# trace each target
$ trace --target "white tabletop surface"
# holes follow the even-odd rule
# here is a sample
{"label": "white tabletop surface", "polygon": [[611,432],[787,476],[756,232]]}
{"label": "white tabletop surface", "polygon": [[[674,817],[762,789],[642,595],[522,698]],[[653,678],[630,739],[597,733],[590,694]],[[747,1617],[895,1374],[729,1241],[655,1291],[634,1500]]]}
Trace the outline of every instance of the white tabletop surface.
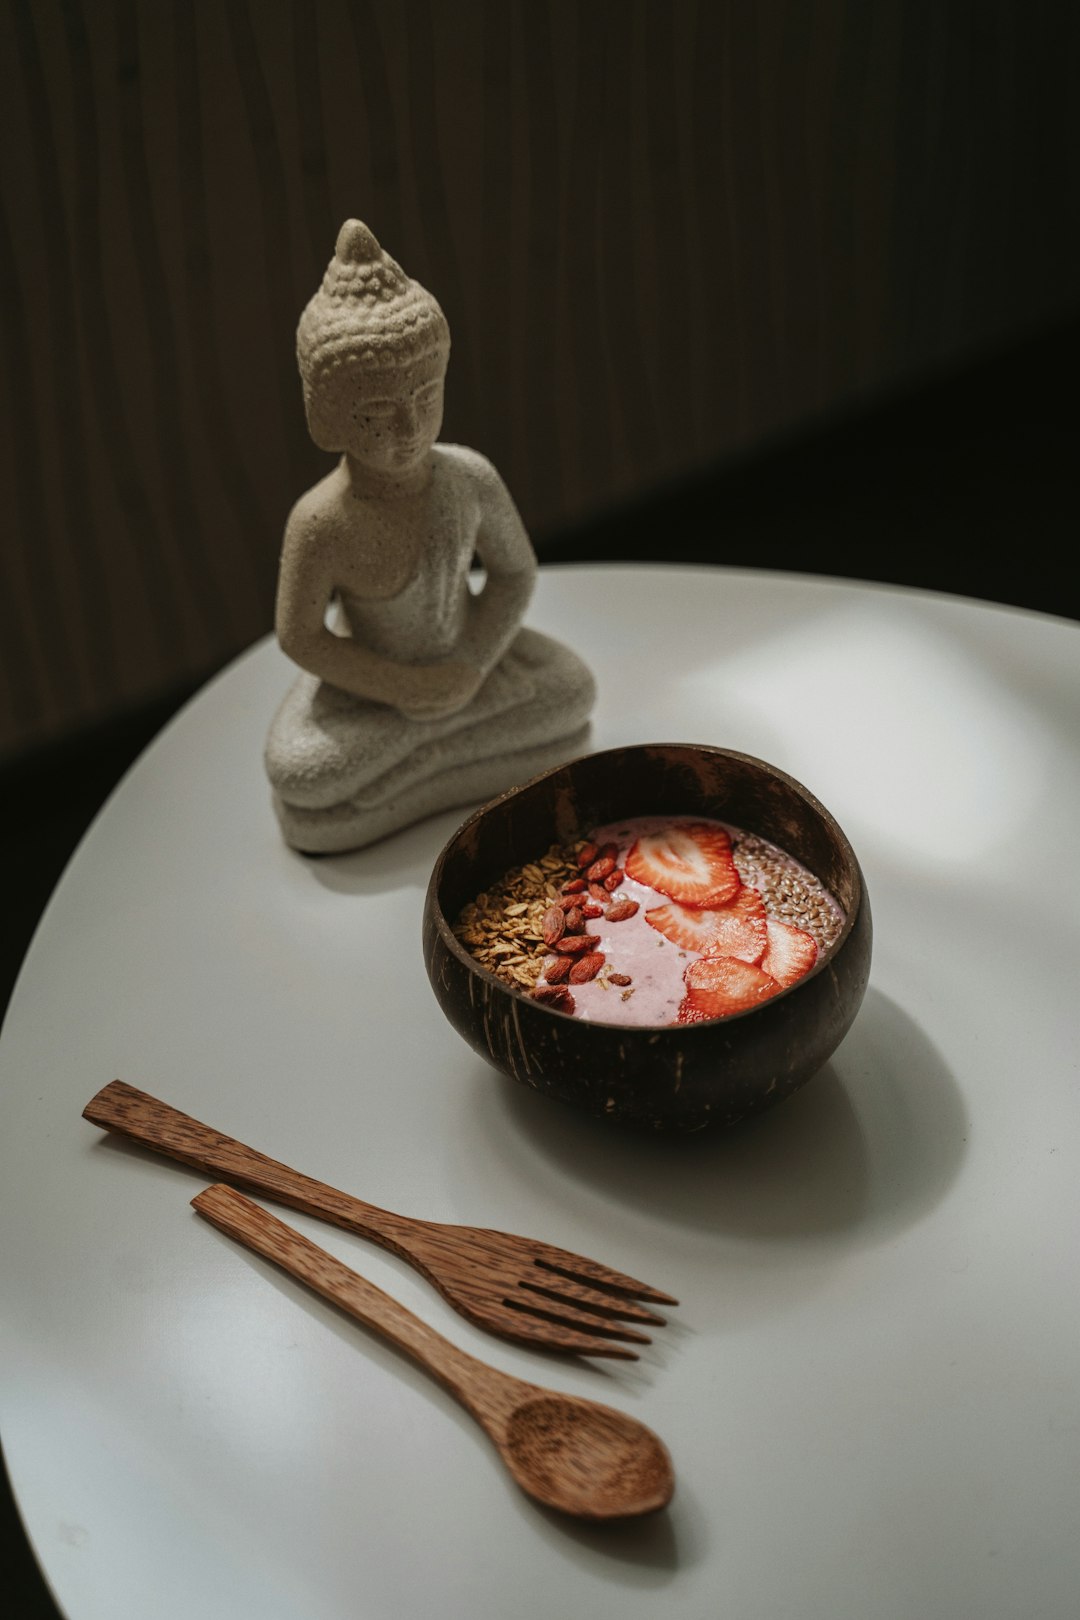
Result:
{"label": "white tabletop surface", "polygon": [[[423,974],[419,920],[430,865],[464,810],[352,855],[310,863],[280,842],[261,768],[262,740],[291,668],[269,641],[242,657],[175,719],[120,785],[67,869],[30,950],[0,1044],[0,1183],[3,1195],[0,1430],[22,1514],[53,1591],[70,1620],[541,1620],[715,1620],[1073,1619],[1080,1587],[1078,1314],[1080,626],[934,595],[748,571],[592,566],[543,571],[529,621],[578,647],[600,680],[594,746],[693,739],[754,753],[796,775],[834,812],[861,857],[876,921],[871,985],[854,1027],[826,1070],[788,1104],[733,1133],[679,1140],[627,1136],[533,1094],[487,1068],[445,1023]],[[597,1256],[675,1292],[684,1303],[638,1364],[578,1365],[498,1342],[465,1324],[411,1269],[363,1241],[294,1214],[285,1216],[458,1342],[505,1370],[626,1408],[666,1439],[679,1481],[671,1510],[639,1525],[589,1529],[540,1510],[511,1485],[482,1431],[414,1364],[200,1221],[188,1204],[200,1175],[108,1138],[79,1117],[91,1094],[117,1076],[322,1179],[403,1212],[519,1230]]]}

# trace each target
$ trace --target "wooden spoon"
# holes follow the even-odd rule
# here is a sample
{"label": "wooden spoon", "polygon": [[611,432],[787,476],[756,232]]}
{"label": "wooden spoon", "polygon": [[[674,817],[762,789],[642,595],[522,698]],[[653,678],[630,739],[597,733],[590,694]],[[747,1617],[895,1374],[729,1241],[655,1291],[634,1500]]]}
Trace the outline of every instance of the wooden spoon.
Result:
{"label": "wooden spoon", "polygon": [[669,1453],[655,1434],[632,1417],[598,1403],[548,1390],[498,1371],[450,1343],[390,1296],[235,1190],[218,1183],[193,1198],[193,1207],[217,1227],[275,1263],[404,1350],[426,1367],[485,1429],[517,1484],[541,1504],[586,1519],[622,1519],[658,1510],[670,1501],[675,1484]]}

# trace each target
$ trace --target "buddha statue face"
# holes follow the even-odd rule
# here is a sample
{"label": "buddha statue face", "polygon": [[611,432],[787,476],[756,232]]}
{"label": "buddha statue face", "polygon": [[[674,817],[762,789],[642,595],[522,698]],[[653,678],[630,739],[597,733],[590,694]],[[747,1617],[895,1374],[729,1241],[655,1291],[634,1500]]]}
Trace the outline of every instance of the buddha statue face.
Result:
{"label": "buddha statue face", "polygon": [[304,311],[296,338],[309,432],[319,448],[348,455],[356,469],[382,479],[401,480],[420,469],[442,429],[443,387],[450,347],[449,330],[440,305],[388,255],[361,221],[346,221],[321,286]]}
{"label": "buddha statue face", "polygon": [[448,349],[440,344],[419,355],[406,355],[374,366],[358,362],[342,364],[304,392],[310,436],[321,449],[347,454],[360,469],[388,477],[405,475],[421,466],[441,432]]}

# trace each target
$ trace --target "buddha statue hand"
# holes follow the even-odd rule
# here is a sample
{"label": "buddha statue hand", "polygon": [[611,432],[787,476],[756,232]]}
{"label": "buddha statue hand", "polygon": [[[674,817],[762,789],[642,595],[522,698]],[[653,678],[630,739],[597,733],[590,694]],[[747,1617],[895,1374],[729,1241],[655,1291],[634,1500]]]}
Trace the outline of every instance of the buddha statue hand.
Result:
{"label": "buddha statue hand", "polygon": [[462,661],[451,659],[439,663],[403,666],[399,685],[392,704],[408,718],[417,721],[439,719],[458,712],[472,700],[484,680],[481,671]]}

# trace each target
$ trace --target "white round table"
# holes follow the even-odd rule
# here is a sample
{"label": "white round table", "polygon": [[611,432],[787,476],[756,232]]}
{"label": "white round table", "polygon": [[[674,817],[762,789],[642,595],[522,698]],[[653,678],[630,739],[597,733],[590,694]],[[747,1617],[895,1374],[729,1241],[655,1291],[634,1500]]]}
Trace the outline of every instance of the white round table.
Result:
{"label": "white round table", "polygon": [[[0,1426],[16,1497],[48,1581],[69,1620],[418,1620],[545,1620],[554,1615],[604,1620],[911,1620],[911,1616],[1072,1619],[1080,1587],[1078,1307],[1080,1086],[1077,1033],[1080,626],[1036,615],[921,593],[753,571],[595,566],[543,571],[529,621],[578,647],[600,680],[594,744],[699,740],[760,755],[800,778],[834,812],[861,857],[876,920],[872,983],[853,1029],[827,1068],[788,1104],[731,1134],[679,1140],[622,1135],[491,1072],[444,1022],[423,973],[419,923],[428,870],[463,809],[348,857],[305,861],[280,842],[261,766],[262,739],[291,669],[270,641],[242,656],[171,723],[117,789],[65,873],[28,954],[0,1045],[0,1183],[3,1189]],[[421,1369],[201,1221],[188,1206],[205,1177],[105,1136],[80,1118],[90,1095],[117,1076],[313,1175],[401,1212],[518,1230],[598,1257],[673,1291],[683,1303],[638,1364],[575,1364],[495,1341],[467,1325],[409,1267],[361,1240],[292,1213],[286,1219],[499,1368],[633,1411],[670,1445],[679,1484],[669,1512],[635,1525],[592,1529],[541,1511],[512,1486],[482,1432]]]}

